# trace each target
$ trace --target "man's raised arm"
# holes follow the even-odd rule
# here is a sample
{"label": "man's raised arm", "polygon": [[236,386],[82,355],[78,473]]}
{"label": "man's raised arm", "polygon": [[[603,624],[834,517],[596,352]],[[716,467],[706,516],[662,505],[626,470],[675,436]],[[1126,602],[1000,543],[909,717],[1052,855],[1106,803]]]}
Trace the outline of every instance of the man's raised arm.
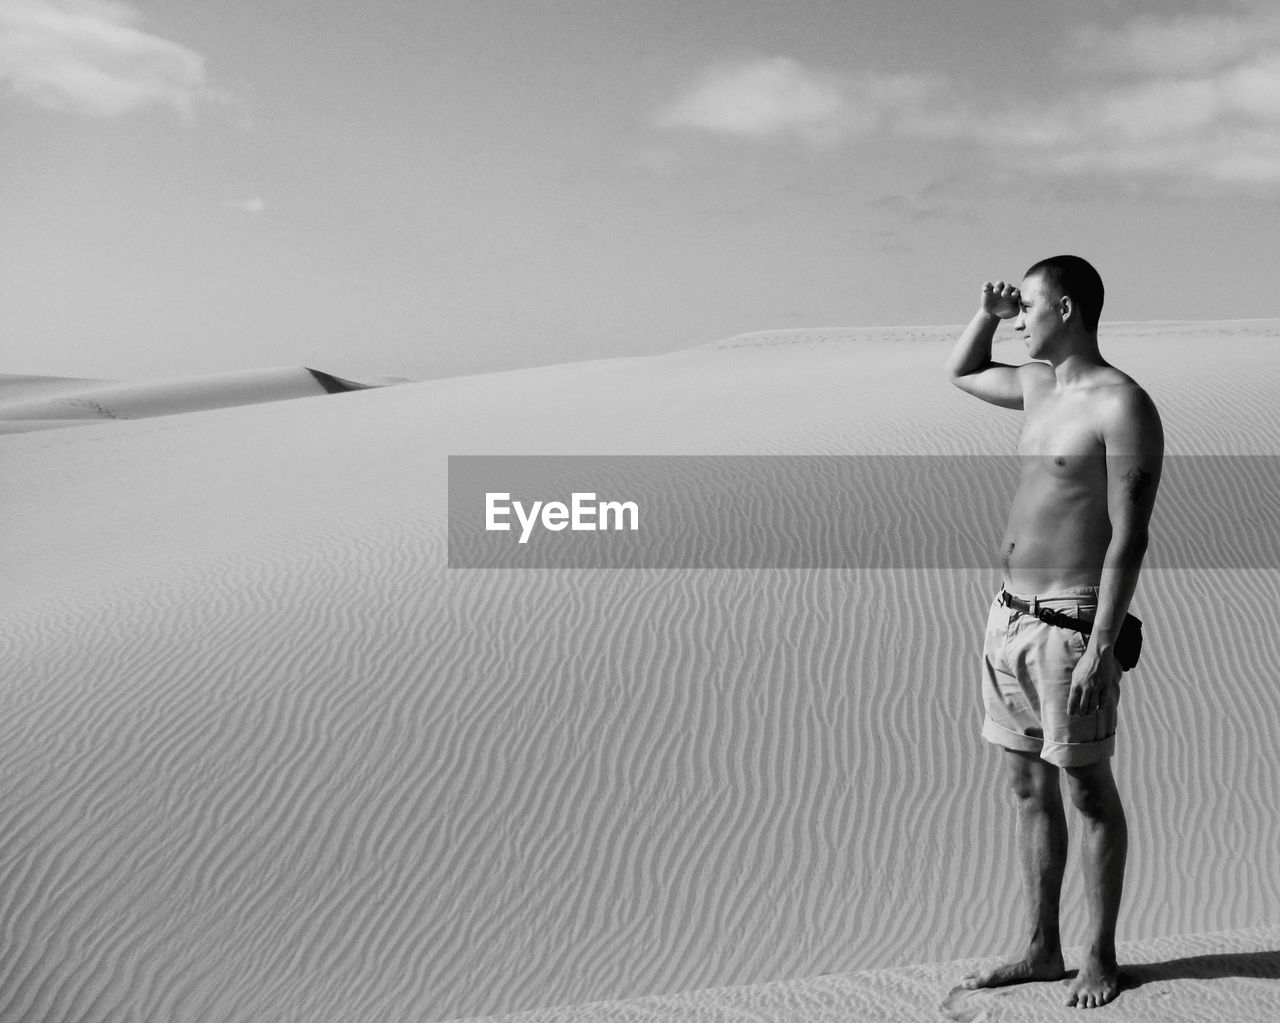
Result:
{"label": "man's raised arm", "polygon": [[984,283],[980,309],[958,340],[947,363],[947,372],[953,384],[965,391],[991,403],[1007,408],[1022,409],[1024,404],[1023,389],[1018,367],[991,361],[992,342],[1000,320],[1018,316],[1021,311],[1021,298],[1019,289],[1002,281]]}

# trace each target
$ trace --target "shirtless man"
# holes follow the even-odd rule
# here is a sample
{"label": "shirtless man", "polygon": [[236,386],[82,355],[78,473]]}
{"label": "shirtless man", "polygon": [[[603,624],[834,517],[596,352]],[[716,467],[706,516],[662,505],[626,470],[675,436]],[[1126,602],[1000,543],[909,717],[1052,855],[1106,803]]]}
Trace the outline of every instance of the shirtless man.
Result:
{"label": "shirtless man", "polygon": [[[1119,985],[1115,938],[1127,848],[1126,820],[1110,767],[1122,671],[1112,649],[1134,592],[1148,539],[1148,525],[1161,472],[1164,433],[1152,399],[1129,377],[1100,356],[1096,334],[1104,287],[1094,268],[1076,256],[1058,256],[1035,264],[1017,287],[1000,281],[983,285],[980,310],[958,340],[946,368],[954,385],[992,404],[1025,412],[1018,448],[1022,472],[1001,546],[1005,585],[990,610],[984,655],[984,738],[1004,748],[1007,775],[1016,800],[1016,842],[1032,931],[1024,954],[961,981],[969,989],[1065,977],[1059,927],[1059,899],[1067,855],[1067,833],[1059,770],[1066,774],[1070,798],[1083,821],[1083,866],[1089,922],[1089,951],[1068,991],[1066,1006],[1099,1007],[1116,997]],[[1033,361],[1016,366],[993,362],[990,348],[1000,320],[1013,318]],[[1041,621],[1033,612],[1044,607],[1094,622],[1089,636]]]}

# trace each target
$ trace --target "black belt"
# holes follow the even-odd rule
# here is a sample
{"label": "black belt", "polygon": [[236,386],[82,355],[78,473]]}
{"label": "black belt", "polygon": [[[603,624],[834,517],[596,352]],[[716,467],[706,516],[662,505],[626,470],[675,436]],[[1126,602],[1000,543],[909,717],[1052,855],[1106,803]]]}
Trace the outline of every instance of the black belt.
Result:
{"label": "black belt", "polygon": [[[1091,634],[1093,622],[1074,618],[1062,612],[1038,606],[1014,596],[1002,587],[999,602],[1015,611],[1033,616],[1049,625],[1074,630],[1087,636]],[[1116,635],[1113,650],[1115,659],[1126,672],[1138,662],[1143,644],[1142,620],[1127,612]]]}
{"label": "black belt", "polygon": [[1003,587],[998,598],[1001,604],[1021,613],[1033,616],[1050,625],[1074,630],[1089,636],[1092,628],[1092,622],[1078,619],[1057,610],[1036,606],[1011,594]]}

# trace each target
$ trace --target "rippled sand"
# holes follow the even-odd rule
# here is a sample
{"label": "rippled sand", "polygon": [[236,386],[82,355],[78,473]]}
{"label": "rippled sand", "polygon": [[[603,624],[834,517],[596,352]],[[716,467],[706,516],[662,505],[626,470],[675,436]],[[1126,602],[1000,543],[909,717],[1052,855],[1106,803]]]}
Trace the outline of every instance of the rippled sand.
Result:
{"label": "rippled sand", "polygon": [[[542,1012],[528,1019],[932,1018],[1018,1019],[1050,986],[950,997],[959,965],[911,967],[1012,951],[1021,926],[1007,802],[996,752],[979,740],[976,662],[985,605],[998,579],[988,570],[449,570],[445,564],[446,456],[461,454],[979,454],[1011,451],[1019,418],[950,389],[941,372],[949,330],[767,332],[654,358],[614,359],[252,404],[0,438],[5,585],[0,591],[0,1021],[445,1020],[611,1002],[615,1007]],[[1135,604],[1147,623],[1147,651],[1126,686],[1116,770],[1130,807],[1131,859],[1121,931],[1135,961],[1165,962],[1107,1012],[1113,1019],[1262,1019],[1267,997],[1279,999],[1280,793],[1277,570],[1168,568],[1146,572]],[[1172,454],[1279,454],[1277,321],[1112,326],[1103,351],[1147,385],[1161,407]],[[1067,944],[1084,935],[1075,871],[1064,897]],[[906,510],[945,531],[948,507]]]}

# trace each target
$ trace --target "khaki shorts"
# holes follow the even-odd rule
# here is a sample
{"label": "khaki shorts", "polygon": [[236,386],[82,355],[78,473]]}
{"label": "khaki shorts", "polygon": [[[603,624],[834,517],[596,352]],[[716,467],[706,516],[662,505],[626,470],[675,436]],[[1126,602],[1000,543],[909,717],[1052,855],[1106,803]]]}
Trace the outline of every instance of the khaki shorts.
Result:
{"label": "khaki shorts", "polygon": [[[1119,691],[1111,705],[1090,715],[1069,716],[1067,708],[1073,670],[1086,649],[1087,639],[1082,633],[1045,623],[1035,617],[1002,605],[998,593],[990,608],[985,637],[982,686],[985,715],[981,736],[986,740],[1007,749],[1039,754],[1040,758],[1059,767],[1086,766],[1114,754]],[[1096,611],[1097,587],[1081,587],[1033,597],[1014,593],[1020,599],[1091,621]]]}

